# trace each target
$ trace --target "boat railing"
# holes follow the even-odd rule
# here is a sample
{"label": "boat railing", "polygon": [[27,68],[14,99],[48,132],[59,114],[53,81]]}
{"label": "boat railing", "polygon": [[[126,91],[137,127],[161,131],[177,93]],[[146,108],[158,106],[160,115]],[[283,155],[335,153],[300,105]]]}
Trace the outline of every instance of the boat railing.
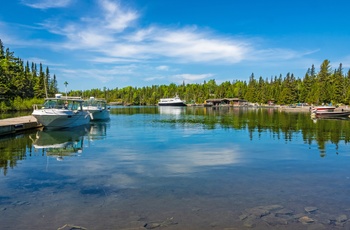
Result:
{"label": "boat railing", "polygon": [[45,106],[42,104],[33,104],[33,109],[36,110],[41,109]]}

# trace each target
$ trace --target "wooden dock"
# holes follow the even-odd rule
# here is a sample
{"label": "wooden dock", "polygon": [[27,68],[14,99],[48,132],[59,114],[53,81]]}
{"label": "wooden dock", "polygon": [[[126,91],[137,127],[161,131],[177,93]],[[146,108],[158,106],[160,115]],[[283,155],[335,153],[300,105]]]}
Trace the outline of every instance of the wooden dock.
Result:
{"label": "wooden dock", "polygon": [[37,128],[42,127],[42,125],[38,123],[35,117],[30,115],[28,116],[16,117],[14,118],[0,119],[0,136],[14,133],[30,129],[34,129]]}

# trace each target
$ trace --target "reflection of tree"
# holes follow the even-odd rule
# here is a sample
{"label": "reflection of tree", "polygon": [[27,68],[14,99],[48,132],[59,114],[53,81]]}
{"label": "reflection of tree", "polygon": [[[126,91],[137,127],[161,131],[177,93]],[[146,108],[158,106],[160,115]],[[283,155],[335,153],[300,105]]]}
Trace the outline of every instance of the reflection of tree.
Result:
{"label": "reflection of tree", "polygon": [[[257,109],[243,108],[221,107],[215,108],[188,108],[184,111],[185,115],[178,119],[168,120],[165,122],[188,123],[193,123],[200,124],[209,129],[213,129],[218,125],[225,129],[233,128],[234,129],[248,129],[250,139],[253,139],[256,132],[260,138],[262,133],[269,131],[272,133],[273,138],[281,139],[282,138],[287,141],[292,141],[293,137],[301,134],[305,143],[310,145],[316,140],[321,156],[325,156],[326,152],[326,144],[329,142],[338,146],[340,141],[349,142],[350,138],[350,120],[318,120],[315,124],[310,118],[310,114],[308,113],[280,112],[273,109]],[[195,116],[188,116],[190,115],[197,115]]]}
{"label": "reflection of tree", "polygon": [[[315,124],[310,118],[310,113],[294,113],[280,112],[276,110],[223,107],[214,108],[188,107],[181,112],[181,116],[159,116],[154,116],[159,122],[176,124],[176,127],[185,127],[189,124],[194,124],[202,127],[206,129],[214,129],[218,127],[225,129],[234,129],[239,130],[244,129],[248,130],[250,139],[253,140],[257,133],[259,138],[263,133],[270,132],[273,138],[279,139],[283,138],[286,141],[291,141],[297,136],[302,135],[303,141],[310,146],[313,142],[317,143],[321,156],[325,156],[327,143],[335,144],[337,152],[338,144],[342,141],[346,143],[350,142],[350,120],[318,120]],[[0,168],[6,176],[8,168],[12,168],[17,165],[17,161],[25,159],[27,152],[31,152],[32,146],[32,141],[28,136],[34,132],[28,132],[15,137],[11,136],[0,139]],[[159,114],[159,107],[144,107],[120,107],[111,109],[111,114],[130,115],[144,114],[149,115]],[[96,131],[96,138],[99,138],[101,131],[105,131],[105,127],[96,127],[91,129]],[[92,138],[92,133],[88,136]]]}
{"label": "reflection of tree", "polygon": [[13,168],[17,165],[17,161],[25,159],[26,155],[26,150],[31,148],[31,142],[28,137],[28,134],[24,134],[15,138],[13,136],[9,136],[9,138],[4,139],[0,139],[0,169],[4,170],[3,171],[3,174],[6,175],[9,168]]}

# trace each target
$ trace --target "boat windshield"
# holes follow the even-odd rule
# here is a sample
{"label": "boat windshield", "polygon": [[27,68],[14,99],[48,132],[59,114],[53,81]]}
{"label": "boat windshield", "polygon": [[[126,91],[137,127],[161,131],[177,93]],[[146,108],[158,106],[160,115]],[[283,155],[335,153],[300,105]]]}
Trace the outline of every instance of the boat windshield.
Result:
{"label": "boat windshield", "polygon": [[76,110],[80,110],[80,103],[75,101],[67,100],[69,101],[59,100],[51,100],[51,99],[44,102],[44,108],[48,108],[63,109]]}
{"label": "boat windshield", "polygon": [[85,101],[83,105],[85,107],[95,107],[99,109],[106,109],[107,107],[107,103],[105,101],[95,100],[90,100],[92,99]]}
{"label": "boat windshield", "polygon": [[44,102],[44,108],[56,108],[57,106],[57,101],[53,100],[48,100]]}

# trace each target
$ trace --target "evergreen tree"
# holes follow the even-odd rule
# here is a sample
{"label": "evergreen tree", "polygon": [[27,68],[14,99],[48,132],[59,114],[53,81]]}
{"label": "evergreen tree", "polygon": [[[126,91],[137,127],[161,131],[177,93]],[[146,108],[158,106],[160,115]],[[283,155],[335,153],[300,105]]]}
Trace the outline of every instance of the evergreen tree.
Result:
{"label": "evergreen tree", "polygon": [[249,79],[249,81],[247,91],[245,95],[245,99],[248,101],[253,102],[253,103],[258,102],[256,96],[257,83],[254,77],[254,73],[252,73]]}
{"label": "evergreen tree", "polygon": [[4,59],[5,57],[4,46],[2,41],[0,38],[0,60]]}
{"label": "evergreen tree", "polygon": [[345,81],[343,74],[342,64],[340,62],[339,68],[334,72],[331,83],[333,85],[329,86],[331,87],[331,101],[333,104],[337,104],[343,102],[343,100],[345,93],[344,85]]}
{"label": "evergreen tree", "polygon": [[317,76],[318,80],[319,98],[319,102],[322,103],[330,103],[331,101],[331,94],[330,90],[332,82],[331,81],[331,72],[330,61],[326,59],[327,60],[324,60],[320,67],[320,71]]}

